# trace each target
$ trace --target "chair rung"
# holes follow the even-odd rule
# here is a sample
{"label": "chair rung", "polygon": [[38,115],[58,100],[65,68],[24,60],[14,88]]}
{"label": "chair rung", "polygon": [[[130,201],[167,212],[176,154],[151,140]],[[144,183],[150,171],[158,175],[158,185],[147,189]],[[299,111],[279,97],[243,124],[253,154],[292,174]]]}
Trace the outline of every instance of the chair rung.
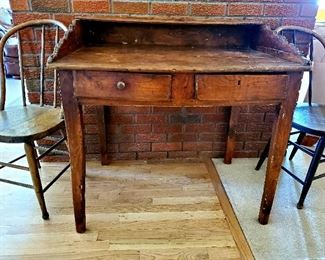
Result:
{"label": "chair rung", "polygon": [[320,174],[314,177],[313,180],[315,180],[325,177],[325,173],[321,174]]}
{"label": "chair rung", "polygon": [[18,182],[5,179],[0,178],[0,181],[6,183],[15,185],[27,188],[34,189],[33,185],[22,183]]}
{"label": "chair rung", "polygon": [[0,161],[0,165],[2,165],[0,169],[2,169],[4,167],[8,167],[17,169],[29,171],[29,168],[25,166],[17,165],[9,163],[1,162]]}
{"label": "chair rung", "polygon": [[64,167],[56,177],[54,177],[52,181],[43,189],[43,193],[44,193],[57,181],[70,166],[70,163]]}
{"label": "chair rung", "polygon": [[58,142],[54,144],[50,147],[37,158],[37,160],[40,160],[41,159],[52,151],[56,147],[64,141],[66,140],[66,137],[62,137],[64,138],[61,138]]}
{"label": "chair rung", "polygon": [[286,168],[283,166],[281,166],[282,170],[283,170],[297,181],[301,184],[304,185],[304,181],[303,181],[291,172]]}
{"label": "chair rung", "polygon": [[315,155],[314,154],[314,151],[303,146],[289,140],[288,142],[289,144],[294,146],[306,153],[311,156]]}
{"label": "chair rung", "polygon": [[[27,155],[25,154],[24,154],[20,156],[14,159],[13,159],[7,163],[11,163],[10,164],[15,162],[25,157]],[[7,166],[4,165],[2,166],[0,166],[0,170],[1,169],[5,167]],[[4,163],[0,162],[0,165]]]}

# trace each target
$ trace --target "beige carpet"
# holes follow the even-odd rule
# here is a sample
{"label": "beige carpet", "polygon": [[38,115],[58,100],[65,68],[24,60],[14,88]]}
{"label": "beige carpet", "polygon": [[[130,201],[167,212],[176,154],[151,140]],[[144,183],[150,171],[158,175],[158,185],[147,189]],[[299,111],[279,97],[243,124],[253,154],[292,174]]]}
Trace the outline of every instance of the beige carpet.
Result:
{"label": "beige carpet", "polygon": [[[257,260],[274,259],[278,260],[283,259],[325,259],[325,178],[314,181],[304,204],[304,209],[298,210],[296,206],[301,190],[301,185],[288,175],[284,173],[281,174],[275,199],[270,218],[269,224],[264,226],[258,223],[257,218],[264,181],[265,171],[265,163],[263,168],[259,171],[254,171],[257,159],[234,159],[232,165],[224,165],[221,159],[213,159],[215,165],[242,228],[254,254]],[[304,157],[298,152],[292,163],[286,161],[285,163],[291,167],[295,166],[296,171],[304,173],[309,163],[309,157]],[[325,172],[325,163],[323,163],[318,172],[321,173]]]}

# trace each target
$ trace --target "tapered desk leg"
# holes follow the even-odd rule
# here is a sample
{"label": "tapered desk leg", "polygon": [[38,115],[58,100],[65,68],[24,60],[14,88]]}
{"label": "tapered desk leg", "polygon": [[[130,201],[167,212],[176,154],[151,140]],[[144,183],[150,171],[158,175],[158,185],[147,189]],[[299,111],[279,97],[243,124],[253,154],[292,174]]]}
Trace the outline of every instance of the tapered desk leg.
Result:
{"label": "tapered desk leg", "polygon": [[267,224],[268,222],[274,198],[282,163],[284,157],[291,128],[292,117],[298,96],[299,89],[301,80],[301,74],[297,73],[292,73],[289,78],[288,85],[288,95],[287,99],[282,102],[279,107],[277,118],[274,124],[273,128],[266,173],[263,193],[261,203],[258,221],[262,224]]}
{"label": "tapered desk leg", "polygon": [[85,162],[84,137],[82,111],[81,105],[77,103],[77,99],[73,95],[73,79],[72,72],[61,71],[59,77],[61,88],[64,112],[69,148],[71,164],[71,174],[72,184],[73,202],[75,219],[76,229],[78,233],[83,233],[86,229],[85,204]]}
{"label": "tapered desk leg", "polygon": [[230,117],[229,122],[227,139],[226,144],[226,150],[224,158],[224,163],[227,164],[231,164],[235,148],[236,124],[237,126],[240,112],[240,107],[234,107],[234,106],[230,108]]}

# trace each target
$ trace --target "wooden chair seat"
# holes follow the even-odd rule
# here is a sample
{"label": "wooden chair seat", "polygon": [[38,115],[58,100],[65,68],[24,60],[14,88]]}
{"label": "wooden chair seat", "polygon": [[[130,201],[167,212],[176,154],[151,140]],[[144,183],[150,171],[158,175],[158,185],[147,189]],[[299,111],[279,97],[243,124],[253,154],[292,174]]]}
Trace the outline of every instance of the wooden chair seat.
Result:
{"label": "wooden chair seat", "polygon": [[315,104],[314,103],[310,106],[308,103],[298,104],[297,106],[294,113],[292,126],[297,129],[304,132],[314,135],[321,136],[325,136],[325,105]]}
{"label": "wooden chair seat", "polygon": [[61,110],[58,108],[54,108],[49,106],[45,106],[41,107],[37,105],[30,105],[26,107],[18,106],[20,107],[12,107],[0,112],[0,142],[13,143],[23,143],[41,139],[51,134],[60,129],[64,126],[64,120],[61,115]]}

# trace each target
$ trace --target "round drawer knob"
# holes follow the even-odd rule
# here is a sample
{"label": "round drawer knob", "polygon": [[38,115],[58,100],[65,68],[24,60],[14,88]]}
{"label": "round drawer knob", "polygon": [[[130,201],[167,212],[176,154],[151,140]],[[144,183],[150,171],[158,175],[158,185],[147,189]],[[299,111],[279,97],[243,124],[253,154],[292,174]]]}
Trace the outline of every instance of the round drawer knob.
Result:
{"label": "round drawer knob", "polygon": [[121,81],[118,81],[116,85],[116,88],[120,90],[122,90],[126,88],[126,86],[125,82]]}

